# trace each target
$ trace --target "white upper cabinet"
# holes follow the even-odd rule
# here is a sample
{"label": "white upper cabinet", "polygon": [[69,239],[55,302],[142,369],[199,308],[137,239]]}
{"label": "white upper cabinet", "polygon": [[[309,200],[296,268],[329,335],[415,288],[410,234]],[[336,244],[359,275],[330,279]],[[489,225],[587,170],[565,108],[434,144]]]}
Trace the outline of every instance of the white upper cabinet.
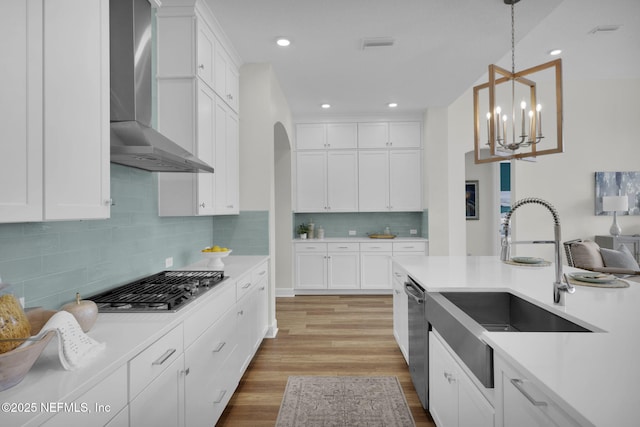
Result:
{"label": "white upper cabinet", "polygon": [[[407,121],[402,122],[320,123],[302,123],[296,125],[296,212],[339,212],[422,211],[422,171],[421,122]],[[342,159],[337,153],[343,152]]]}
{"label": "white upper cabinet", "polygon": [[239,201],[238,106],[238,75],[237,68],[216,36],[214,29],[210,24],[214,19],[205,5],[197,1],[194,9],[193,2],[173,0],[157,10],[158,54],[158,128],[165,135],[214,168],[214,173],[160,173],[158,178],[159,186],[159,215],[164,216],[225,215],[239,213]]}
{"label": "white upper cabinet", "polygon": [[421,122],[372,122],[370,123],[358,123],[358,148],[421,148]]}
{"label": "white upper cabinet", "polygon": [[357,123],[336,123],[326,124],[314,123],[312,124],[298,124],[296,127],[296,146],[298,150],[321,149],[357,149]]}
{"label": "white upper cabinet", "polygon": [[215,37],[207,25],[200,21],[199,20],[197,39],[197,73],[202,80],[214,90],[215,74],[215,68],[214,64],[215,52]]}
{"label": "white upper cabinet", "polygon": [[358,210],[358,159],[356,150],[339,150],[329,151],[298,151],[296,157],[297,181],[296,180],[297,212],[353,212]]}
{"label": "white upper cabinet", "polygon": [[108,218],[110,214],[109,68],[108,0],[61,0],[54,2],[8,0],[0,3],[0,53],[5,60],[3,69],[8,74],[0,83],[3,100],[0,109],[0,121],[7,143],[0,145],[0,178],[4,183],[11,182],[11,186],[5,185],[0,187],[0,222],[11,222]]}
{"label": "white upper cabinet", "polygon": [[221,43],[216,40],[215,53],[215,90],[220,96],[234,111],[238,112],[239,90],[239,74],[237,66],[232,62],[231,58]]}

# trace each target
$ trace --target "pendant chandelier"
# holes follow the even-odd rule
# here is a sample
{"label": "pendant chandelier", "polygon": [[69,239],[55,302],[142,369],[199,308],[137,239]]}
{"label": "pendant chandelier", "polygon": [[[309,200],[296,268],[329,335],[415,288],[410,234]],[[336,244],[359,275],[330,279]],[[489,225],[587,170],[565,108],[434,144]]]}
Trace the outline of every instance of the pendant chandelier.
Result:
{"label": "pendant chandelier", "polygon": [[[521,0],[503,0],[511,9],[511,72],[493,64],[488,67],[488,82],[474,87],[474,143],[475,163],[484,163],[538,156],[563,152],[562,117],[562,71],[561,58],[520,71],[515,72],[515,20],[514,5]],[[533,80],[533,74],[539,83]],[[543,127],[543,112],[545,119]]]}

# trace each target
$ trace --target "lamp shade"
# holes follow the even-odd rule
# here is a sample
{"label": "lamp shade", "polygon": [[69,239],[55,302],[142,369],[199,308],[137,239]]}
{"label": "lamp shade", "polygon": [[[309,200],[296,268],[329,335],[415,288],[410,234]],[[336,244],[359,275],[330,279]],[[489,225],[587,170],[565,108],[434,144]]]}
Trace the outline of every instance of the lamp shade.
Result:
{"label": "lamp shade", "polygon": [[603,207],[603,211],[608,212],[628,211],[628,198],[625,194],[625,196],[603,196],[603,201],[602,205]]}

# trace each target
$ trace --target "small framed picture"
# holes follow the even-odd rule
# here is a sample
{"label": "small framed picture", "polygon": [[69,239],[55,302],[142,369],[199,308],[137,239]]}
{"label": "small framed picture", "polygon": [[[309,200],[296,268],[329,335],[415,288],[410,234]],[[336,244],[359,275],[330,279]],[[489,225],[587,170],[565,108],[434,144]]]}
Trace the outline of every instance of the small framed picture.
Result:
{"label": "small framed picture", "polygon": [[479,216],[478,201],[479,201],[478,194],[478,180],[467,180],[465,183],[466,212],[466,220],[478,220]]}

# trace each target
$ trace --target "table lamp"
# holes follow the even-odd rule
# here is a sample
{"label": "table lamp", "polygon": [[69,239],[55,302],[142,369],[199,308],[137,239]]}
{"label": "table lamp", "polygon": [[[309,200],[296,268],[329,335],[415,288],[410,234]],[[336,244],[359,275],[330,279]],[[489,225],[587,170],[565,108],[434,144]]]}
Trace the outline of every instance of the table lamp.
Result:
{"label": "table lamp", "polygon": [[625,195],[622,196],[604,196],[602,201],[603,211],[608,212],[613,212],[613,223],[610,229],[610,234],[614,236],[619,236],[622,232],[620,227],[617,222],[617,211],[628,211],[628,197]]}

